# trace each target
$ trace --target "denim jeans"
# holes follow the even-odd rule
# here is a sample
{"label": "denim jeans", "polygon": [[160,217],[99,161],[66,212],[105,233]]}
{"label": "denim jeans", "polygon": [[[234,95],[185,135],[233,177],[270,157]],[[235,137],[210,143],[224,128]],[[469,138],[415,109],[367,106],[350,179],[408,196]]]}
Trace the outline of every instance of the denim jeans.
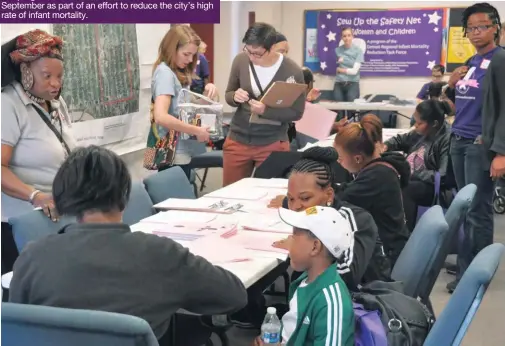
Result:
{"label": "denim jeans", "polygon": [[341,102],[352,102],[360,97],[360,87],[359,82],[335,82],[333,91],[334,97],[334,101]]}
{"label": "denim jeans", "polygon": [[492,200],[494,187],[494,183],[490,176],[490,162],[487,151],[481,144],[474,144],[474,139],[462,138],[452,134],[450,149],[450,155],[452,162],[454,174],[458,190],[469,184],[474,183],[477,187],[477,192],[469,209],[466,218],[464,226],[464,237],[458,248],[458,270],[457,277],[459,280],[471,262],[480,250],[493,243],[494,228],[494,218],[492,206]]}

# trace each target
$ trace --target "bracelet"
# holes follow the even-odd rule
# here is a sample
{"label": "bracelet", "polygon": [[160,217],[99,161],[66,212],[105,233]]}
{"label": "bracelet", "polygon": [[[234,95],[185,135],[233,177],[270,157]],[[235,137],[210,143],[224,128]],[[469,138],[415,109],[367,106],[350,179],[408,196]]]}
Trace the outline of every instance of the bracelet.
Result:
{"label": "bracelet", "polygon": [[42,192],[39,190],[35,190],[30,194],[29,201],[29,202],[33,204],[33,201],[36,195]]}

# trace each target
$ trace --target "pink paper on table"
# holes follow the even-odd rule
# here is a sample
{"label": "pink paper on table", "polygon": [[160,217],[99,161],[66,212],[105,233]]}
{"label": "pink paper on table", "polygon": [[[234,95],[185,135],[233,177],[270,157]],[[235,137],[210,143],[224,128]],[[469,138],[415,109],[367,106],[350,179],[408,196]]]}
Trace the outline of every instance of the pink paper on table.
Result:
{"label": "pink paper on table", "polygon": [[272,246],[275,241],[278,241],[286,237],[279,234],[263,232],[254,232],[240,231],[232,237],[228,238],[229,241],[234,244],[249,250],[262,251],[286,254],[290,253],[287,250],[276,248]]}
{"label": "pink paper on table", "polygon": [[326,139],[329,135],[336,118],[336,113],[319,105],[306,102],[305,106],[305,110],[301,119],[295,122],[295,126],[297,131],[318,140]]}
{"label": "pink paper on table", "polygon": [[211,236],[197,240],[188,245],[188,249],[194,254],[204,258],[213,264],[243,262],[252,260],[252,253],[222,237]]}

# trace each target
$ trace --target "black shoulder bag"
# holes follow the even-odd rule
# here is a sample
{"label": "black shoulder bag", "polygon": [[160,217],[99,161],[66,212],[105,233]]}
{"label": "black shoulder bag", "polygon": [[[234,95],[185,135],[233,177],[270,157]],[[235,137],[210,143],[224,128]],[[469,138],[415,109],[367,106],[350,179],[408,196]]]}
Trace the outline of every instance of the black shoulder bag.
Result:
{"label": "black shoulder bag", "polygon": [[33,106],[44,122],[55,135],[67,153],[67,155],[69,155],[71,151],[69,147],[65,141],[63,137],[63,131],[62,122],[60,118],[58,118],[58,119],[60,126],[60,132],[58,132],[58,131],[48,118],[37,106],[33,105]]}

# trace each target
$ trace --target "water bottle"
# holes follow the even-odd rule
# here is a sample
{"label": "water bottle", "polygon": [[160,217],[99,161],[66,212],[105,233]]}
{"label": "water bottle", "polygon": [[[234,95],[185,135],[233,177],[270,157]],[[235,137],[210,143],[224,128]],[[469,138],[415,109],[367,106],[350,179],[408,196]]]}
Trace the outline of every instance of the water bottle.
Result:
{"label": "water bottle", "polygon": [[261,335],[264,345],[280,345],[281,331],[281,323],[276,314],[276,307],[270,307],[267,309],[267,313],[264,319],[263,323],[261,327]]}

